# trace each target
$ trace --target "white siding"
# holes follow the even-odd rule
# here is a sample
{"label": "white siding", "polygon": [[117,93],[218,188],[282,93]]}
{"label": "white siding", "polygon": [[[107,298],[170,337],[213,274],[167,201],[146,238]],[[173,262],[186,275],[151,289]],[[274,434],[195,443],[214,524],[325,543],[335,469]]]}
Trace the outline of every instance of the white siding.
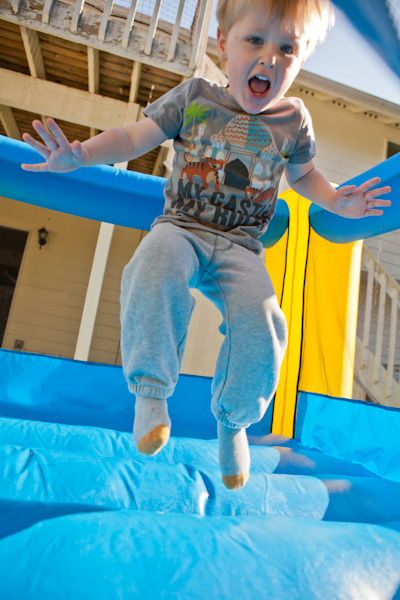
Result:
{"label": "white siding", "polygon": [[[387,142],[390,141],[400,145],[400,129],[386,125],[370,117],[359,114],[355,114],[329,102],[324,103],[304,95],[303,99],[312,116],[317,144],[317,152],[315,163],[332,183],[340,184],[355,176],[360,174],[382,162],[386,157]],[[383,267],[393,278],[400,280],[400,230],[389,233],[365,240],[365,245],[380,261]]]}
{"label": "white siding", "polygon": [[[99,226],[98,222],[63,214],[3,198],[0,198],[0,225],[24,230],[30,232],[21,266],[2,346],[12,349],[16,339],[24,340],[24,351],[44,353],[69,357],[73,356]],[[48,232],[47,244],[39,250],[37,230],[45,225]]]}
{"label": "white siding", "polygon": [[112,364],[121,364],[120,349],[120,286],[123,269],[134,253],[145,233],[139,230],[119,226],[115,228],[103,284],[89,358],[90,361]]}
{"label": "white siding", "polygon": [[386,125],[370,117],[353,113],[330,102],[322,102],[304,95],[300,95],[312,116],[317,145],[317,155],[315,161],[317,165],[333,183],[340,184],[353,177],[362,173],[383,161],[386,157],[386,146],[388,140],[400,144],[400,129]]}

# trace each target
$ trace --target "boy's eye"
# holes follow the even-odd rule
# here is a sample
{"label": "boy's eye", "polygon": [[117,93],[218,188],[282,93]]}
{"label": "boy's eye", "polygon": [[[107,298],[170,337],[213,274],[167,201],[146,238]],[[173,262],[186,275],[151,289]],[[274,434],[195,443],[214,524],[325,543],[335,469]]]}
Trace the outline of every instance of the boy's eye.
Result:
{"label": "boy's eye", "polygon": [[281,50],[286,54],[293,54],[294,52],[293,46],[292,46],[289,44],[285,44],[281,46]]}
{"label": "boy's eye", "polygon": [[250,43],[257,45],[261,45],[263,42],[262,38],[258,36],[254,36],[250,38],[249,39]]}

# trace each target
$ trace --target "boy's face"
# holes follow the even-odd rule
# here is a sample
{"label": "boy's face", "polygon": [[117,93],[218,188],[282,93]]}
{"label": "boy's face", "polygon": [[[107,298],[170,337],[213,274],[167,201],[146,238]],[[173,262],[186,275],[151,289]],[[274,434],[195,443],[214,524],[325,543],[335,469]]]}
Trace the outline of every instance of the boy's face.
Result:
{"label": "boy's face", "polygon": [[246,14],[232,26],[227,36],[218,29],[218,48],[220,57],[227,71],[229,83],[229,90],[242,109],[249,114],[257,114],[274,106],[284,95],[297,75],[304,61],[307,43],[305,37],[297,37],[294,31],[293,24],[288,21],[282,22],[276,17],[266,16],[265,12],[260,9],[254,9]]}

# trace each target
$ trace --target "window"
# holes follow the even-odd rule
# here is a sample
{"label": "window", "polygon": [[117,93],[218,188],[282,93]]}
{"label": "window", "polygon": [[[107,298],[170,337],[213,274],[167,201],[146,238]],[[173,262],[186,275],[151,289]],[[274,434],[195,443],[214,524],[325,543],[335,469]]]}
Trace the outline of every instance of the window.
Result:
{"label": "window", "polygon": [[389,158],[400,152],[400,144],[397,144],[393,142],[388,141],[387,143],[386,158]]}

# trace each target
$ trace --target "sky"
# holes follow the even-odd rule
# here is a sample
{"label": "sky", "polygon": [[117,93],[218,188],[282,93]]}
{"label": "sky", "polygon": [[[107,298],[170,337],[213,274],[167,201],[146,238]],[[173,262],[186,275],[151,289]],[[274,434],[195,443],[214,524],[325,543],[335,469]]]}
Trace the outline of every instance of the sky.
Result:
{"label": "sky", "polygon": [[[400,80],[375,51],[363,38],[348,20],[346,16],[336,9],[336,22],[334,27],[330,32],[324,44],[320,45],[304,65],[303,70],[310,72],[400,105]],[[209,32],[210,36],[216,37],[217,23],[215,16],[216,1],[214,3],[214,9]]]}

